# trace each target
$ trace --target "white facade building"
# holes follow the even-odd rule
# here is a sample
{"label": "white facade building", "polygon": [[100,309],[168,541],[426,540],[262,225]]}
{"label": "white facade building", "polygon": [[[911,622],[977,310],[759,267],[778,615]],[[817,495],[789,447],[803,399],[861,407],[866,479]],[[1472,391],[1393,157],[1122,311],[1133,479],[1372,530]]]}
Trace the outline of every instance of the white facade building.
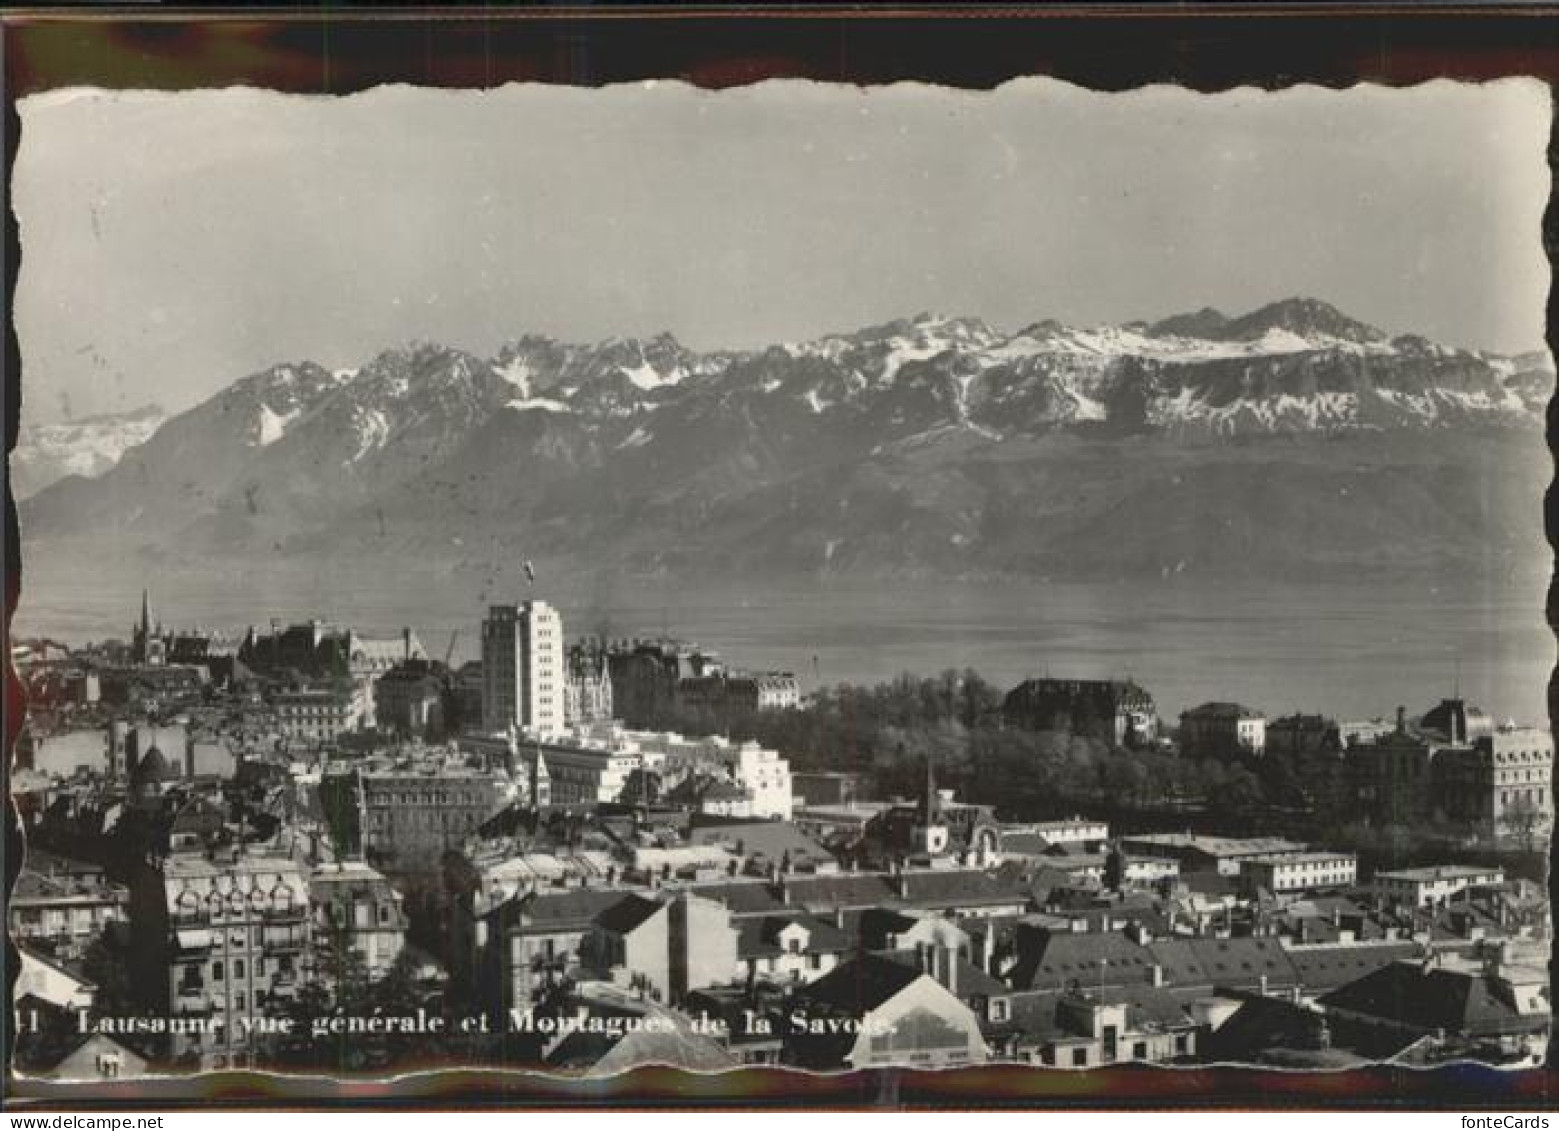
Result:
{"label": "white facade building", "polygon": [[1307,851],[1287,853],[1278,853],[1248,858],[1239,862],[1242,881],[1249,890],[1263,889],[1276,894],[1352,886],[1357,880],[1357,859],[1354,854],[1341,852]]}
{"label": "white facade building", "polygon": [[483,727],[490,733],[504,732],[511,724],[523,731],[536,734],[554,734],[564,730],[566,681],[562,620],[557,611],[543,601],[531,600],[519,605],[492,605],[482,631]]}
{"label": "white facade building", "polygon": [[1471,865],[1448,865],[1377,872],[1374,876],[1375,889],[1382,900],[1417,907],[1441,904],[1471,887],[1500,885],[1505,881],[1503,868]]}

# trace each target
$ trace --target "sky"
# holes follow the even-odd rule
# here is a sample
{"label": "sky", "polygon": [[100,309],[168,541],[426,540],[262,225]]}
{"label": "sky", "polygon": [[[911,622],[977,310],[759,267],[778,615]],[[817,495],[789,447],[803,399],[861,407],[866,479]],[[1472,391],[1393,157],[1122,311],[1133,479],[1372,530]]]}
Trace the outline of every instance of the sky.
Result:
{"label": "sky", "polygon": [[815,337],[929,311],[978,317],[1009,331],[1049,317],[1080,325],[1153,318],[1210,304],[1234,315],[1289,295],[1313,295],[1390,332],[1419,332],[1451,345],[1513,353],[1540,347],[1548,271],[1538,231],[1547,196],[1548,89],[1533,79],[1384,89],[1193,92],[1167,87],[1110,95],[1033,78],[981,93],[906,84],[872,89],[783,81],[712,93],[669,81],[595,89],[517,85],[486,92],[387,87],[345,97],[283,95],[243,88],[175,93],[58,91],[25,99],[12,194],[23,246],[15,315],[23,354],[23,421],[41,423],[156,404],[181,411],[247,374],[286,360],[350,368],[409,340],[430,339],[488,356],[526,332],[582,341],[670,332],[691,348],[742,348]]}

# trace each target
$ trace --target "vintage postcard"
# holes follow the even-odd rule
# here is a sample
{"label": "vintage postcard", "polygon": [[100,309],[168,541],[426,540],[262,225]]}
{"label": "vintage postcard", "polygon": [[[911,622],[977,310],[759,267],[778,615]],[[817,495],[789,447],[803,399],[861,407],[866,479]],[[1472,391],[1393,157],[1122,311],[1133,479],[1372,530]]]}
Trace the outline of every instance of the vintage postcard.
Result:
{"label": "vintage postcard", "polygon": [[13,311],[23,364],[20,435],[8,462],[24,565],[9,654],[29,704],[9,783],[27,854],[4,911],[18,955],[14,1086],[246,1073],[386,1079],[453,1066],[593,1079],[652,1064],[712,1075],[760,1066],[804,1074],[1009,1064],[1042,1075],[1133,1065],[1299,1070],[1541,1064],[1551,1025],[1546,855],[1553,814],[1543,495],[1553,473],[1543,425],[1556,374],[1545,341],[1548,88],[1538,80],[1202,92],[1162,84],[1112,94],[1033,77],[982,90],[775,80],[717,92],[674,81],[453,90],[397,85],[312,97],[244,86],[168,91],[65,87],[24,98],[11,198],[23,248]]}

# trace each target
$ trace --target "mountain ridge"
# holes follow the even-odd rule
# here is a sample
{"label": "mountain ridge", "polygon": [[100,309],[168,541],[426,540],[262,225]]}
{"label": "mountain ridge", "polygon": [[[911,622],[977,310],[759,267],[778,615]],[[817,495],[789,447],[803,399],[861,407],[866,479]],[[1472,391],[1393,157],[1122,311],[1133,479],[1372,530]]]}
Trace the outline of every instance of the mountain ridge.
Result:
{"label": "mountain ridge", "polygon": [[[426,340],[383,350],[357,369],[332,371],[306,361],[255,372],[164,424],[96,478],[66,477],[22,502],[23,529],[35,543],[113,540],[137,554],[162,554],[170,544],[208,559],[265,552],[335,558],[394,533],[395,552],[454,562],[468,558],[469,532],[487,527],[534,531],[565,555],[605,557],[632,569],[1054,574],[1073,565],[1141,572],[1262,568],[1269,556],[1298,571],[1382,560],[1456,563],[1499,547],[1530,547],[1518,514],[1546,480],[1534,461],[1554,374],[1547,358],[1514,358],[1443,347],[1415,334],[1392,337],[1316,299],[1290,298],[1232,318],[1208,307],[1155,322],[1079,328],[1044,319],[1006,335],[979,319],[925,313],[845,333],[744,351],[693,352],[669,334],[580,345],[529,333],[507,341],[491,359]],[[1305,546],[1280,529],[1245,540],[1240,563],[1195,551],[1177,529],[1214,538],[1219,514],[1256,531],[1280,521],[1310,532]],[[1333,545],[1329,531],[1397,528],[1404,543],[1385,556],[1368,546]],[[1342,452],[1370,473],[1342,479],[1328,459]],[[1412,474],[1440,477],[1444,499],[1421,496]],[[1385,520],[1395,497],[1411,497],[1412,521]],[[1196,489],[1166,491],[1167,467]],[[1464,481],[1443,471],[1447,453],[1462,461]],[[1308,506],[1331,522],[1299,517]]]}

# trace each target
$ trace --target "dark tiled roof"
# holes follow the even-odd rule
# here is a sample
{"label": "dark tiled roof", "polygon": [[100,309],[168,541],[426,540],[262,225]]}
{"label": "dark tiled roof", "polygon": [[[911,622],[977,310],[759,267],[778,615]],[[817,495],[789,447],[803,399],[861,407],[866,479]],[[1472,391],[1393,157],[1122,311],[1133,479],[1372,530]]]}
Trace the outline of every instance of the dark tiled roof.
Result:
{"label": "dark tiled roof", "polygon": [[874,874],[846,874],[806,877],[788,877],[787,882],[792,904],[817,908],[834,907],[863,908],[893,905],[901,902],[885,877]]}
{"label": "dark tiled roof", "polygon": [[1365,944],[1291,948],[1287,955],[1295,967],[1306,990],[1312,993],[1334,989],[1359,979],[1400,959],[1412,957],[1417,948],[1413,942],[1388,942]]}
{"label": "dark tiled roof", "polygon": [[1201,1051],[1212,1062],[1249,1062],[1262,1059],[1269,1051],[1277,1049],[1304,1049],[1316,1044],[1321,1019],[1314,1011],[1281,999],[1252,994],[1223,1023],[1205,1037]]}
{"label": "dark tiled roof", "polygon": [[738,956],[743,958],[774,956],[782,952],[778,937],[781,930],[794,923],[803,926],[809,933],[808,943],[803,948],[803,953],[812,954],[842,953],[851,948],[851,942],[844,932],[832,924],[807,915],[774,915],[761,918],[748,918],[737,921],[738,937]]}
{"label": "dark tiled roof", "polygon": [[822,978],[803,988],[798,994],[801,998],[840,1010],[856,1017],[863,1016],[891,999],[921,976],[919,970],[879,955],[869,954],[842,963]]}
{"label": "dark tiled roof", "polygon": [[1268,989],[1297,985],[1300,980],[1298,972],[1279,942],[1272,938],[1235,938],[1227,939],[1197,938],[1189,941],[1197,960],[1213,986],[1248,989],[1260,987],[1262,975],[1266,977]]}
{"label": "dark tiled roof", "polygon": [[1085,988],[1107,985],[1145,984],[1151,983],[1153,958],[1148,950],[1117,932],[1084,933],[1056,932],[1041,929],[1020,935],[1020,958],[1007,977],[1011,985],[1020,990],[1060,990],[1076,984]]}
{"label": "dark tiled roof", "polygon": [[888,944],[889,936],[900,933],[912,927],[918,920],[897,910],[886,908],[872,908],[861,912],[858,923],[858,935],[864,946],[870,949],[884,949]]}
{"label": "dark tiled roof", "polygon": [[1395,962],[1319,998],[1321,1006],[1384,1019],[1427,1032],[1443,1030],[1447,1033],[1477,1036],[1547,1028],[1548,1015],[1522,1016],[1506,998],[1497,980],[1485,975],[1437,969],[1427,971],[1413,962]]}
{"label": "dark tiled roof", "polygon": [[629,893],[597,915],[594,921],[595,925],[617,934],[628,934],[658,913],[664,905],[633,893]]}
{"label": "dark tiled roof", "polygon": [[[957,961],[956,996],[966,1001],[976,997],[1007,997],[1011,991],[1007,985],[960,957]],[[914,969],[921,970],[921,956],[912,950],[880,951],[880,956]]]}
{"label": "dark tiled roof", "polygon": [[734,916],[759,915],[785,911],[785,904],[775,896],[766,883],[758,881],[738,881],[725,883],[694,884],[689,890],[698,895],[724,904]]}
{"label": "dark tiled roof", "polygon": [[1200,986],[1209,985],[1212,979],[1203,968],[1191,939],[1160,939],[1151,943],[1149,949],[1153,960],[1161,967],[1165,983],[1174,986]]}
{"label": "dark tiled roof", "polygon": [[1023,888],[1002,883],[984,871],[954,871],[904,872],[905,895],[901,901],[907,905],[931,908],[961,906],[987,906],[995,904],[1027,905],[1030,901],[1029,892]]}
{"label": "dark tiled roof", "polygon": [[600,913],[623,899],[624,891],[605,889],[577,889],[564,892],[544,892],[529,897],[518,903],[517,910],[523,921],[518,928],[525,933],[544,933],[573,930],[585,931]]}

